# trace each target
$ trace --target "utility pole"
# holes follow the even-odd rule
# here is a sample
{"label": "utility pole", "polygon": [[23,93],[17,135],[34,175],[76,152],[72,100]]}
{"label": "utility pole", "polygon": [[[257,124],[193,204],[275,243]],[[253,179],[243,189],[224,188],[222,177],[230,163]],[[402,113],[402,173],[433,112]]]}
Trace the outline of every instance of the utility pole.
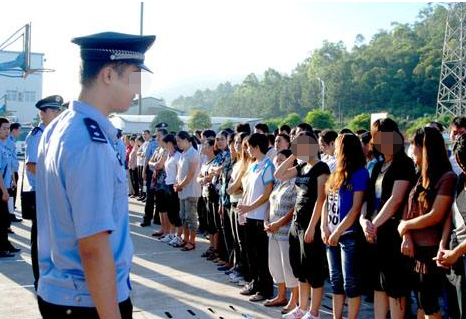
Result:
{"label": "utility pole", "polygon": [[325,83],[320,77],[316,78],[319,80],[322,86],[321,92],[322,98],[321,96],[322,101],[321,110],[324,111],[325,109]]}
{"label": "utility pole", "polygon": [[[140,13],[140,34],[142,37],[143,33],[143,28],[144,6],[144,2],[141,2]],[[140,94],[138,96],[138,114],[141,115],[142,113],[142,92],[140,92]]]}
{"label": "utility pole", "polygon": [[436,115],[437,117],[446,114],[454,116],[466,115],[466,3],[449,3],[449,9],[446,23],[443,50],[441,70],[438,93]]}

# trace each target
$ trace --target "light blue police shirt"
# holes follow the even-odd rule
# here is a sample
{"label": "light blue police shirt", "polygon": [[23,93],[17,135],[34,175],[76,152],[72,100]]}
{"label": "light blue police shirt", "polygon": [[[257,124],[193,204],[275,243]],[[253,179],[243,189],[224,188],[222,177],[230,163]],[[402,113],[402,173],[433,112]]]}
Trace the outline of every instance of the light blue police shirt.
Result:
{"label": "light blue police shirt", "polygon": [[19,166],[19,162],[17,158],[16,143],[16,141],[12,135],[10,135],[7,140],[7,146],[11,153],[12,163],[12,171],[14,172],[18,172]]}
{"label": "light blue police shirt", "polygon": [[12,178],[12,159],[10,151],[8,147],[8,139],[4,140],[6,141],[0,141],[1,162],[0,169],[0,174],[2,175],[4,184],[7,189],[11,188]]}
{"label": "light blue police shirt", "polygon": [[[84,271],[78,249],[78,240],[103,232],[110,232],[109,238],[116,266],[118,301],[122,302],[128,298],[131,287],[129,277],[133,248],[129,230],[129,218],[127,188],[124,168],[118,160],[115,146],[117,131],[106,117],[98,110],[84,102],[73,101],[68,109],[49,125],[44,132],[39,147],[36,176],[38,251],[40,274],[38,289],[38,295],[47,302],[60,305],[90,307],[95,307],[85,280]],[[85,122],[86,117],[94,120],[97,125],[89,125],[95,131],[90,133]]]}
{"label": "light blue police shirt", "polygon": [[[38,127],[33,128],[26,137],[25,142],[25,163],[37,163],[37,160],[39,143],[45,127],[42,122]],[[34,191],[36,187],[36,179],[35,175],[30,172],[26,169],[26,175],[28,183],[30,187],[29,190]]]}
{"label": "light blue police shirt", "polygon": [[158,146],[158,145],[157,141],[153,138],[152,139],[148,141],[148,144],[144,155],[146,159],[150,160],[155,151]]}

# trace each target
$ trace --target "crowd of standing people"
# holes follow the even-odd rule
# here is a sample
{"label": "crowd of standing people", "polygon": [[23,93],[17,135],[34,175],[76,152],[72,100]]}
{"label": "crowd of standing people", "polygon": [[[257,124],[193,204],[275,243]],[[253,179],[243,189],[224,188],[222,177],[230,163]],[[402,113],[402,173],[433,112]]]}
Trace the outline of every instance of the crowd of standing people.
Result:
{"label": "crowd of standing people", "polygon": [[[218,271],[224,271],[229,281],[244,287],[239,291],[253,302],[265,301],[264,306],[282,306],[283,318],[319,318],[326,278],[330,279],[334,318],[342,318],[345,301],[348,306],[348,318],[357,318],[363,293],[374,299],[374,317],[382,319],[390,312],[391,318],[405,318],[411,314],[413,299],[417,306],[419,318],[441,318],[441,309],[452,318],[464,318],[464,266],[463,255],[466,251],[465,201],[466,135],[466,117],[457,117],[450,123],[451,149],[446,148],[443,125],[435,122],[417,130],[413,137],[405,137],[391,118],[380,119],[371,124],[371,131],[329,130],[319,131],[304,123],[292,128],[285,125],[270,133],[266,124],[258,124],[251,130],[249,124],[239,124],[235,129],[198,131],[191,135],[184,131],[169,133],[162,123],[154,138],[126,137],[126,155],[131,164],[133,154],[141,157],[143,177],[135,173],[134,159],[129,168],[131,196],[146,202],[144,219],[140,226],[149,226],[151,221],[162,226],[153,235],[162,241],[186,251],[196,249],[196,234],[207,236],[211,245],[201,256],[218,264]],[[274,297],[274,281],[278,289]],[[288,301],[287,288],[291,291]]]}

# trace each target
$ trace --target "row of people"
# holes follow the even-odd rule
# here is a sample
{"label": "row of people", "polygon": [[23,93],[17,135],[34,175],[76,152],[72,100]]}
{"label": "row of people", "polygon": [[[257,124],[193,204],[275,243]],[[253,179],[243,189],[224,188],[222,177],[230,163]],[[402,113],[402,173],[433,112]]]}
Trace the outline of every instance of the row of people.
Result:
{"label": "row of people", "polygon": [[[155,210],[160,216],[161,230],[155,233],[163,241],[187,251],[194,249],[198,221],[209,236],[210,246],[203,256],[218,263],[220,270],[225,270],[231,282],[246,285],[240,293],[250,296],[251,302],[267,299],[266,306],[283,305],[284,318],[318,318],[324,290],[324,282],[329,271],[333,297],[334,318],[341,318],[346,298],[348,302],[348,317],[358,317],[362,291],[369,288],[374,290],[375,318],[384,318],[390,308],[391,318],[403,318],[408,313],[409,293],[416,290],[419,313],[430,318],[440,317],[438,298],[442,291],[445,269],[462,261],[457,251],[450,250],[449,238],[465,227],[460,208],[450,213],[457,189],[457,175],[453,172],[442,135],[437,126],[431,125],[416,131],[412,141],[413,159],[406,155],[404,138],[393,119],[384,119],[374,122],[370,132],[335,132],[327,129],[316,135],[308,125],[301,125],[292,137],[290,132],[266,135],[264,126],[258,126],[252,136],[245,126],[239,126],[235,132],[221,130],[213,139],[211,131],[203,132],[201,145],[185,131],[173,136],[160,129],[160,148],[148,163],[153,169],[152,182]],[[464,301],[458,285],[449,288],[448,310],[452,318],[460,318]],[[463,136],[458,139],[454,153],[460,168],[463,160],[461,156]],[[456,264],[453,269],[462,269],[462,273],[448,271],[463,286],[464,268]],[[272,299],[274,280],[278,285],[278,296]],[[286,300],[286,287],[292,290],[290,301]]]}

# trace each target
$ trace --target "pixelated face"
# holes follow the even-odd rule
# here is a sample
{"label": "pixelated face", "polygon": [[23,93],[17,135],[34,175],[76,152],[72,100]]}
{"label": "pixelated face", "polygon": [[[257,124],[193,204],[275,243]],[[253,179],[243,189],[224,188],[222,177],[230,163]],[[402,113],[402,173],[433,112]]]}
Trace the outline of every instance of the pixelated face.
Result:
{"label": "pixelated face", "polygon": [[373,138],[373,145],[378,151],[384,155],[389,156],[395,155],[397,153],[403,148],[402,142],[403,140],[401,135],[397,132],[378,132]]}
{"label": "pixelated face", "polygon": [[294,139],[291,146],[292,153],[296,156],[295,157],[303,161],[307,161],[311,160],[317,156],[319,150],[319,146],[316,140],[312,137],[303,135],[304,136],[299,136]]}
{"label": "pixelated face", "polygon": [[129,65],[124,69],[123,73],[119,74],[116,70],[110,67],[110,75],[105,75],[105,79],[109,76],[109,80],[108,84],[110,88],[109,96],[111,96],[112,100],[112,112],[125,112],[129,107],[136,94],[134,91],[138,91],[137,87],[141,82],[140,78],[140,74],[138,75],[140,69],[135,65]]}

